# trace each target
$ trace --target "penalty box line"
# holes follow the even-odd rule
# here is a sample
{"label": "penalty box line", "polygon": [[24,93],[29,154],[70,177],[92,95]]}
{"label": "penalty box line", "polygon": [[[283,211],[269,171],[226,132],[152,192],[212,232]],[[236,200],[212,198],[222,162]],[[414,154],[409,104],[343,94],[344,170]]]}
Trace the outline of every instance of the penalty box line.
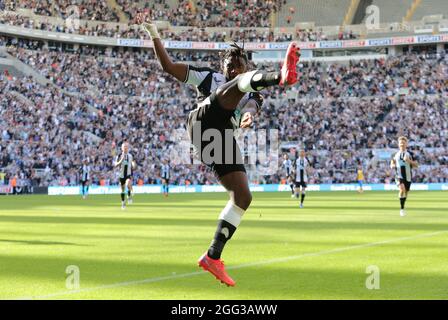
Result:
{"label": "penalty box line", "polygon": [[[374,242],[321,251],[286,257],[267,260],[227,267],[226,270],[233,270],[266,265],[291,261],[309,257],[313,257],[359,249],[378,246],[391,243],[422,238],[426,238],[435,236],[446,233],[448,232],[448,230],[441,231],[411,236],[403,237]],[[76,290],[70,290],[57,292],[47,295],[16,298],[18,300],[47,299],[58,297],[107,289],[152,283],[175,279],[186,278],[206,274],[208,273],[202,270],[201,271],[181,274],[158,277],[132,281],[122,282]]]}

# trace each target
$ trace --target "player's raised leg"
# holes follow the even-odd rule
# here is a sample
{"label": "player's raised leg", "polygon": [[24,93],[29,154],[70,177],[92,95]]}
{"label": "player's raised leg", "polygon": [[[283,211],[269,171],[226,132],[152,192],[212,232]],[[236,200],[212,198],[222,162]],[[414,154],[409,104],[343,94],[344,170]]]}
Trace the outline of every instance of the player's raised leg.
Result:
{"label": "player's raised leg", "polygon": [[217,89],[216,94],[217,99],[222,108],[229,110],[234,110],[244,95],[249,92],[257,92],[271,86],[275,86],[277,85],[284,86],[293,85],[298,81],[297,64],[300,58],[300,49],[294,41],[288,47],[281,71],[277,72],[267,72],[260,70],[254,70],[240,74],[233,79],[224,84]]}

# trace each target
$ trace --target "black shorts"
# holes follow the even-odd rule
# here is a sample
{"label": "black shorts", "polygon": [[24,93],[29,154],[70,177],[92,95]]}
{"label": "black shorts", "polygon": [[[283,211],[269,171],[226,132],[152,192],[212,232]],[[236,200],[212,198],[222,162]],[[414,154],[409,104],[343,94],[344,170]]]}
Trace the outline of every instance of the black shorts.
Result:
{"label": "black shorts", "polygon": [[120,184],[121,186],[125,185],[127,180],[129,179],[132,180],[132,176],[126,176],[123,178],[119,178]]}
{"label": "black shorts", "polygon": [[396,179],[397,185],[404,184],[406,192],[410,191],[411,184],[412,183],[404,179],[398,178]]}
{"label": "black shorts", "polygon": [[169,182],[169,177],[166,177],[162,176],[162,178],[165,182],[166,183],[168,184]]}
{"label": "black shorts", "polygon": [[[219,177],[221,177],[231,172],[238,172],[236,171],[246,172],[243,161],[240,149],[233,135],[233,129],[231,119],[234,115],[234,111],[226,110],[221,107],[217,100],[216,93],[212,93],[204,102],[199,103],[197,108],[189,113],[187,126],[190,139],[200,160],[206,165]],[[221,136],[221,141],[220,145],[212,144],[218,148],[220,153],[215,157],[214,151],[211,159],[204,159],[202,152],[206,147],[214,141],[205,141],[202,139],[204,132],[209,129],[214,129],[218,131]],[[210,147],[205,150],[211,151]],[[226,147],[226,139],[228,142]],[[231,135],[229,130],[232,130]]]}
{"label": "black shorts", "polygon": [[295,181],[295,186],[296,188],[303,187],[301,188],[306,188],[307,186],[306,182],[302,181],[301,182]]}
{"label": "black shorts", "polygon": [[86,180],[81,180],[81,185],[84,186],[87,184],[88,184],[89,180],[88,179]]}

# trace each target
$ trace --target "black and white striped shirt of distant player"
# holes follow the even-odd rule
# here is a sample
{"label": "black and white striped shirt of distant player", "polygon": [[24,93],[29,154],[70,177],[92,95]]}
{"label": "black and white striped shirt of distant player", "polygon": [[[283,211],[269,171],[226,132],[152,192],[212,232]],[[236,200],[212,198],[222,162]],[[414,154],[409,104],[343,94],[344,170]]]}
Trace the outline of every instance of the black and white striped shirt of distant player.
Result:
{"label": "black and white striped shirt of distant player", "polygon": [[[221,73],[207,67],[197,67],[188,65],[187,75],[185,81],[186,84],[190,84],[196,86],[198,94],[197,98],[199,102],[206,100],[210,95],[213,92],[220,86],[228,82],[225,76]],[[260,109],[262,105],[262,98],[259,93],[252,93],[246,93],[241,100],[234,112],[234,116],[231,121],[232,121],[233,129],[236,129],[240,127],[242,116],[242,109],[246,106],[249,101],[253,101],[257,109]]]}
{"label": "black and white striped shirt of distant player", "polygon": [[292,177],[292,171],[293,162],[289,159],[284,159],[283,164],[282,164],[285,171],[285,174],[288,179],[291,175]]}
{"label": "black and white striped shirt of distant player", "polygon": [[414,161],[414,156],[412,152],[408,151],[398,151],[393,157],[394,163],[395,161],[395,165],[396,175],[395,173],[397,183],[404,183],[410,186],[410,185],[412,181],[412,167],[411,163],[405,161],[407,160],[405,160],[408,156],[411,161]]}
{"label": "black and white striped shirt of distant player", "polygon": [[170,177],[170,165],[167,163],[163,164],[162,163],[161,170],[161,176],[163,180],[169,181]]}
{"label": "black and white striped shirt of distant player", "polygon": [[295,173],[295,179],[296,187],[300,187],[301,186],[306,188],[306,184],[308,180],[307,171],[308,166],[310,166],[310,164],[309,160],[305,157],[298,157],[294,162],[293,167],[294,165]]}
{"label": "black and white striped shirt of distant player", "polygon": [[120,184],[124,184],[126,180],[132,178],[134,158],[132,154],[120,152],[115,159],[114,164],[117,164],[123,156],[123,160],[119,166],[119,172]]}
{"label": "black and white striped shirt of distant player", "polygon": [[81,175],[80,180],[82,184],[84,184],[90,180],[90,174],[91,170],[89,165],[85,164],[83,164],[80,169],[80,173]]}

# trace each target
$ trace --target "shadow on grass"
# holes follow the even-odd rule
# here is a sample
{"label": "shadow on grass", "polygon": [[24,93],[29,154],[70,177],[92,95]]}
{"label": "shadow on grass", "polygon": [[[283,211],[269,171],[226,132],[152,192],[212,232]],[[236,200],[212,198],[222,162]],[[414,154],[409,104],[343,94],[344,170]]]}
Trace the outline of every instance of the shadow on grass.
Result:
{"label": "shadow on grass", "polygon": [[[340,299],[375,299],[382,298],[405,299],[447,299],[448,275],[443,273],[426,273],[417,269],[410,273],[403,272],[399,273],[381,269],[381,290],[367,290],[365,286],[366,277],[365,268],[372,262],[368,259],[354,266],[348,261],[341,263],[336,267],[309,266],[311,257],[287,262],[264,265],[241,267],[235,266],[229,272],[239,284],[234,288],[224,288],[207,273],[198,270],[195,262],[197,257],[184,256],[180,258],[182,262],[164,263],[157,261],[131,261],[121,260],[107,261],[91,258],[76,258],[25,256],[14,256],[0,255],[2,269],[0,283],[8,288],[0,294],[0,298],[20,298],[15,293],[13,284],[8,285],[8,278],[16,279],[23,274],[25,283],[29,282],[28,295],[39,297],[54,293],[46,290],[44,285],[36,286],[36,281],[48,281],[61,285],[57,292],[68,293],[49,298],[71,299],[83,294],[71,294],[65,289],[66,265],[76,265],[81,269],[81,289],[87,290],[90,297],[132,299],[135,290],[143,290],[146,294],[140,293],[140,299],[156,299],[161,296],[167,296],[172,299],[221,299],[225,298],[254,299],[305,299],[309,298]],[[423,264],[421,259],[416,266]]]}

